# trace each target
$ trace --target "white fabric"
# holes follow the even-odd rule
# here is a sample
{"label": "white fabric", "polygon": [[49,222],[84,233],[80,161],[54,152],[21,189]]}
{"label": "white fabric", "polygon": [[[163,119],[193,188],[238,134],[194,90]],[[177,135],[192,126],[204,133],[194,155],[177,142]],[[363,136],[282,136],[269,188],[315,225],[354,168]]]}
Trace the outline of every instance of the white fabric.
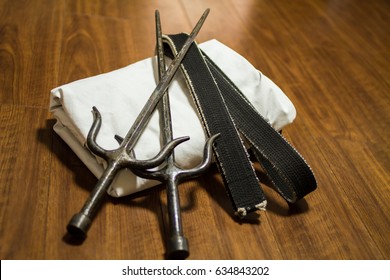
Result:
{"label": "white fabric", "polygon": [[[57,121],[54,127],[55,132],[65,141],[96,177],[100,177],[105,163],[90,153],[84,146],[93,119],[91,110],[95,105],[102,115],[102,125],[97,138],[98,144],[106,149],[114,149],[118,147],[114,134],[124,137],[157,84],[156,58],[149,58],[123,68],[107,73],[73,82],[56,88],[51,91],[50,109]],[[257,70],[244,58],[226,46],[216,40],[211,40],[199,45],[202,50],[214,61],[247,97],[258,111],[277,130],[292,122],[296,115],[295,107],[282,91],[269,79]],[[190,136],[190,140],[181,144],[175,148],[175,158],[179,165],[185,168],[193,167],[202,161],[203,149],[206,138],[191,97],[189,96],[183,76],[178,71],[169,89],[174,137],[185,136]],[[158,117],[158,113],[154,112],[150,122],[134,148],[137,159],[148,159],[156,155],[160,148],[160,133]],[[159,182],[140,178],[127,170],[122,170],[116,178],[109,191],[111,196],[124,196],[159,184]]]}

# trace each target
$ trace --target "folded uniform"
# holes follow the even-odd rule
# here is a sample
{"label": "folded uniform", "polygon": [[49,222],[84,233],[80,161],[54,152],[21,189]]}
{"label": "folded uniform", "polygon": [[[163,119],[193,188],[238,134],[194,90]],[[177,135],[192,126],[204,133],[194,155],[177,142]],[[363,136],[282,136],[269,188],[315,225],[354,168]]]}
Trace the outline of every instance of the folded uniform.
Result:
{"label": "folded uniform", "polygon": [[[57,121],[54,127],[55,131],[70,147],[96,177],[100,177],[103,171],[105,163],[102,159],[95,157],[85,146],[86,138],[92,123],[92,115],[91,110],[93,106],[98,108],[102,116],[102,125],[97,138],[99,145],[106,149],[114,149],[119,146],[113,135],[126,135],[128,131],[154,89],[158,81],[156,58],[149,58],[120,69],[107,73],[73,82],[56,88],[51,91],[50,102],[50,109]],[[217,40],[211,40],[198,45],[219,67],[241,91],[264,118],[278,131],[292,122],[296,115],[294,106],[281,89],[268,78],[256,69],[243,57]],[[175,148],[175,158],[178,164],[185,168],[193,167],[202,161],[204,144],[206,137],[194,103],[189,94],[182,74],[178,71],[169,89],[174,137],[190,136],[190,140]],[[150,122],[138,141],[134,149],[137,159],[148,159],[156,155],[161,148],[160,129],[158,115],[156,111],[152,116]],[[159,184],[159,182],[138,177],[126,169],[120,172],[109,189],[109,194],[116,197],[131,194]]]}

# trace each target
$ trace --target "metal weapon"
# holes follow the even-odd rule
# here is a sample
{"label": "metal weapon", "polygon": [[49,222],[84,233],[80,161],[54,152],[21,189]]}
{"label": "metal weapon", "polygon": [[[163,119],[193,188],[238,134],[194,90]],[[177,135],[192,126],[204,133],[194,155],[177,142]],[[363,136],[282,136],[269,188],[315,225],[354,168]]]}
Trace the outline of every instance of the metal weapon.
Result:
{"label": "metal weapon", "polygon": [[192,31],[189,37],[181,50],[172,62],[167,70],[161,78],[157,86],[146,103],[129,131],[118,148],[114,150],[105,150],[96,143],[96,138],[101,125],[101,116],[96,107],[93,107],[93,123],[87,137],[87,146],[92,153],[106,160],[107,166],[91,193],[81,210],[73,216],[67,226],[68,233],[74,236],[85,238],[93,219],[103,200],[109,187],[118,171],[123,168],[137,169],[145,169],[159,166],[177,145],[189,139],[189,137],[182,137],[168,142],[156,156],[149,160],[137,160],[134,156],[133,149],[139,137],[149,121],[150,117],[164,93],[169,86],[184,57],[202,26],[209,12],[208,8],[202,16]]}
{"label": "metal weapon", "polygon": [[[167,159],[160,169],[151,171],[147,170],[134,169],[133,172],[137,175],[145,178],[157,180],[165,182],[167,190],[167,199],[169,223],[169,238],[167,246],[167,257],[170,259],[186,259],[189,255],[188,239],[183,234],[178,186],[180,181],[198,176],[206,170],[210,166],[212,159],[212,147],[214,140],[220,135],[218,134],[209,138],[206,143],[204,149],[204,159],[199,165],[191,169],[185,170],[179,167],[175,162],[174,155],[174,150]],[[167,90],[159,104],[160,122],[162,132],[162,139],[163,145],[173,140],[172,123],[168,91]],[[159,11],[156,10],[155,16],[156,20],[156,30],[157,52],[158,72],[160,80],[165,72],[165,65],[161,25]],[[115,137],[120,144],[122,138],[116,135]]]}

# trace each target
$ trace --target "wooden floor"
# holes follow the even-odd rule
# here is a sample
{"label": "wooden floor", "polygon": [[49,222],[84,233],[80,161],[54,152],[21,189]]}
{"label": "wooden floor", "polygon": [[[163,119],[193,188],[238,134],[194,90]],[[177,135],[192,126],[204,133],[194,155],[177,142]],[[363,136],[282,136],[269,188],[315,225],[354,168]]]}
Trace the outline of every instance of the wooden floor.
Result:
{"label": "wooden floor", "polygon": [[119,199],[108,199],[98,214],[85,242],[75,243],[67,237],[65,227],[69,219],[81,206],[97,180],[52,129],[55,120],[48,111],[50,89],[68,82],[116,69],[154,54],[154,10],[159,8],[165,33],[189,32],[205,8],[211,8],[211,12],[197,40],[201,42],[214,38],[234,49],[279,85],[296,106],[298,119],[282,132],[308,161],[315,172],[319,189],[291,208],[264,183],[269,209],[245,222],[235,219],[219,175],[214,166],[201,178],[184,183],[180,189],[183,211],[184,230],[190,242],[191,252],[190,259],[390,259],[390,253],[390,125],[390,2],[386,0],[364,1],[351,0],[211,1],[166,1],[116,0],[104,1],[38,0],[34,1],[0,0],[0,259],[163,259],[165,250],[166,220],[165,186],[160,186],[136,195]]}

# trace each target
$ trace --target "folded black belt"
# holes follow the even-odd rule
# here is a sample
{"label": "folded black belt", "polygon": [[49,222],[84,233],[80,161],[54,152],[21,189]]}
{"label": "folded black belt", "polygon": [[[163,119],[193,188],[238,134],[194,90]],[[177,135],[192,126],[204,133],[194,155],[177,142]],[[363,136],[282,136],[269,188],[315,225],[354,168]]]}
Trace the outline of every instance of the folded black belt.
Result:
{"label": "folded black belt", "polygon": [[[220,137],[215,141],[214,152],[217,163],[236,214],[243,218],[248,213],[258,209],[265,210],[266,204],[266,198],[261,188],[243,141],[246,140],[257,159],[273,183],[277,191],[290,203],[294,203],[316,189],[317,184],[312,171],[301,155],[262,117],[234,84],[207,55],[202,52],[194,42],[182,63],[181,68],[207,134],[210,136],[220,133]],[[176,55],[189,35],[185,34],[164,36],[165,54],[172,57]]]}

